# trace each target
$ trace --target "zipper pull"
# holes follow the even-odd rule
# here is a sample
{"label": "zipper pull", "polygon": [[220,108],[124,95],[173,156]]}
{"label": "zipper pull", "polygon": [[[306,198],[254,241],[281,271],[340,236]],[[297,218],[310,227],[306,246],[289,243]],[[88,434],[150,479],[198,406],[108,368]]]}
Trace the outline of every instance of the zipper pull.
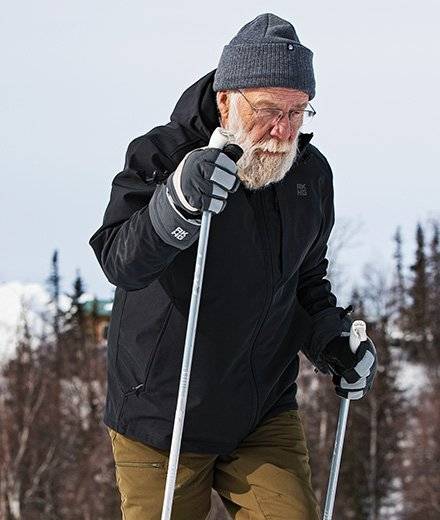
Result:
{"label": "zipper pull", "polygon": [[139,393],[143,386],[145,386],[142,384],[138,384],[140,385],[132,386],[131,389],[131,393],[137,394],[136,395],[138,398],[139,394]]}

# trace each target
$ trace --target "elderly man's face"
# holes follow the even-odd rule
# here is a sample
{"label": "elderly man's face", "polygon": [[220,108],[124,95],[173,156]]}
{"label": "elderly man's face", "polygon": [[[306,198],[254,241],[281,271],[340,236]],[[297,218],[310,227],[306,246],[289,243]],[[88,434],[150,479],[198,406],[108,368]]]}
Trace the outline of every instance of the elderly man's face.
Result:
{"label": "elderly man's face", "polygon": [[[268,140],[272,138],[279,140],[281,142],[292,142],[296,136],[300,128],[300,124],[290,124],[287,114],[290,110],[297,108],[306,109],[308,102],[308,95],[303,92],[296,90],[284,88],[268,88],[264,89],[248,89],[242,90],[246,97],[240,96],[238,99],[238,111],[246,129],[251,136],[254,142]],[[263,125],[256,122],[255,113],[247,101],[256,109],[263,108],[277,108],[283,110],[285,114],[278,124],[267,124]]]}
{"label": "elderly man's face", "polygon": [[[238,164],[239,169],[238,174],[244,184],[251,189],[261,188],[271,183],[280,181],[285,175],[292,165],[297,153],[297,147],[301,120],[289,120],[288,112],[292,110],[306,108],[308,101],[308,95],[304,92],[292,89],[273,87],[275,88],[242,89],[244,96],[238,92],[221,92],[217,97],[219,110],[221,114],[222,126],[234,133],[236,142],[243,148],[244,153]],[[284,114],[278,122],[265,118],[260,118],[262,112],[258,113],[253,109],[274,108],[283,110]]]}

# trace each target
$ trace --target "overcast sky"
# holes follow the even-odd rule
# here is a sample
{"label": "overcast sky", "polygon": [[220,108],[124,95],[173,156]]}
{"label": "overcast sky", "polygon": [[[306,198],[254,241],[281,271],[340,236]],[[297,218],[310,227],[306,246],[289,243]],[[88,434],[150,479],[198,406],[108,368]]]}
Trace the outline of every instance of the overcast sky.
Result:
{"label": "overcast sky", "polygon": [[366,261],[389,266],[394,229],[401,224],[407,239],[408,256],[412,254],[415,223],[440,215],[438,148],[440,114],[438,96],[440,91],[438,1],[372,0],[365,2],[316,0],[312,2],[275,1],[165,2],[99,0],[67,2],[41,0],[37,2],[4,2],[0,29],[1,57],[0,104],[1,244],[0,281],[43,282],[48,273],[52,251],[58,247],[66,291],[79,267],[89,290],[103,297],[111,296],[113,287],[105,280],[87,240],[101,224],[113,177],[122,169],[126,147],[132,139],[169,120],[170,113],[184,89],[216,66],[223,47],[246,22],[265,12],[272,12],[292,22],[302,43],[313,50],[317,87],[314,105],[317,111],[313,142],[327,156],[334,173],[337,225],[347,218],[364,224],[358,234],[358,247],[347,251],[341,260],[352,278]]}

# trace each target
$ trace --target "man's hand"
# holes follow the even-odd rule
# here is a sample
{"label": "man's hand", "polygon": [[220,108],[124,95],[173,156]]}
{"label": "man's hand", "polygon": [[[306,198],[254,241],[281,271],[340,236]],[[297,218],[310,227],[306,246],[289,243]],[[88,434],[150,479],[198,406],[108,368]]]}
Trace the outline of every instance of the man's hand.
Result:
{"label": "man's hand", "polygon": [[207,147],[190,152],[181,162],[176,170],[167,181],[167,188],[174,203],[178,208],[193,217],[201,214],[205,209],[215,213],[219,213],[224,210],[229,192],[235,192],[241,182],[237,176],[237,164],[220,149]]}
{"label": "man's hand", "polygon": [[241,181],[237,175],[237,162],[243,152],[236,144],[227,144],[223,150],[214,146],[221,139],[226,139],[216,130],[211,138],[209,146],[189,152],[182,160],[175,171],[171,174],[166,183],[157,187],[149,204],[149,213],[153,227],[162,240],[168,244],[183,250],[192,245],[198,238],[201,223],[200,216],[204,210],[217,214],[224,210],[228,194],[237,190]]}
{"label": "man's hand", "polygon": [[355,321],[352,326],[352,333],[344,332],[340,336],[335,338],[330,341],[324,350],[322,356],[328,364],[333,374],[333,381],[337,395],[352,400],[360,399],[371,389],[376,372],[377,362],[377,355],[375,347],[372,341],[365,333],[365,323],[364,330],[357,342],[358,346],[353,347],[353,342],[356,325],[363,322],[359,321]]}

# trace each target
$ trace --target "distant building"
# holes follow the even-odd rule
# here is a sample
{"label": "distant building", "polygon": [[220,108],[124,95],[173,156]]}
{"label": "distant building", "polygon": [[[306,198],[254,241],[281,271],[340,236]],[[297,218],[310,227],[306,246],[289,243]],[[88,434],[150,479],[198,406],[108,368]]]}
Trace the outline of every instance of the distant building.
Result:
{"label": "distant building", "polygon": [[82,308],[87,320],[90,320],[90,324],[93,330],[96,343],[101,346],[107,346],[108,328],[113,304],[113,300],[103,300],[95,299],[93,300],[89,300],[82,303]]}

